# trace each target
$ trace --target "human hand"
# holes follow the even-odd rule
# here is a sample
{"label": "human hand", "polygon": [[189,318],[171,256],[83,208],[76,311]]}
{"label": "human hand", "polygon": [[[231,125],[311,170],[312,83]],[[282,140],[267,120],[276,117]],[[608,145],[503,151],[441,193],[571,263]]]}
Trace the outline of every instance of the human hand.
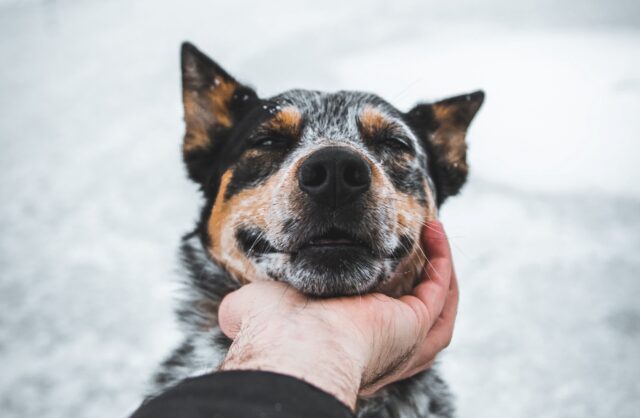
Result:
{"label": "human hand", "polygon": [[410,294],[396,299],[377,293],[362,296],[327,299],[310,299],[281,282],[257,282],[249,284],[230,294],[223,300],[219,312],[219,320],[222,331],[234,341],[220,370],[246,369],[265,370],[293,376],[306,381],[330,393],[353,409],[358,395],[371,394],[388,384],[411,376],[430,367],[436,355],[450,344],[458,303],[458,288],[448,241],[441,223],[433,221],[426,224],[422,232],[422,246],[429,259],[423,269],[423,279]]}

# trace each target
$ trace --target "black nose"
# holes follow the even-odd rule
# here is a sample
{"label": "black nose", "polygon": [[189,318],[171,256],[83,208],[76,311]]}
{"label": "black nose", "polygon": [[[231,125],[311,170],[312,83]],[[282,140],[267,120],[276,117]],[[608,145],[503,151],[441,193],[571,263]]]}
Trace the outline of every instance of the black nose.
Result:
{"label": "black nose", "polygon": [[314,153],[303,162],[298,171],[299,188],[306,193],[318,203],[334,207],[339,207],[351,202],[368,190],[371,183],[371,171],[367,162],[355,152],[345,147],[326,147]]}

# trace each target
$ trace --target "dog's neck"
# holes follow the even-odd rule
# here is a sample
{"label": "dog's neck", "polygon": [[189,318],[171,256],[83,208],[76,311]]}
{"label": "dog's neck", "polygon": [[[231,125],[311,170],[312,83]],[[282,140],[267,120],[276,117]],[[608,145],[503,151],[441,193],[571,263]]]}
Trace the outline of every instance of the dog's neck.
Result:
{"label": "dog's neck", "polygon": [[227,294],[239,288],[241,284],[232,277],[227,271],[216,264],[209,256],[205,246],[197,232],[193,232],[183,237],[180,253],[182,268],[186,271],[183,296],[177,312],[180,322],[190,328],[196,328],[198,332],[218,326],[217,314],[220,303]]}

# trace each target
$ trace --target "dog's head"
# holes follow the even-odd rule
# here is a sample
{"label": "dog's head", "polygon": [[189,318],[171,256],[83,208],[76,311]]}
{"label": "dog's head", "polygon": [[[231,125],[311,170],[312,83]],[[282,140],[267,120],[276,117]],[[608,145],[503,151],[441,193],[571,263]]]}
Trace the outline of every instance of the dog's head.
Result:
{"label": "dog's head", "polygon": [[270,98],[259,98],[254,90],[240,83],[192,45],[184,44],[182,50],[182,75],[186,130],[183,146],[183,155],[190,177],[202,187],[206,200],[199,228],[203,242],[212,258],[241,282],[265,279],[285,281],[306,294],[319,296],[346,295],[378,290],[390,293],[403,292],[412,286],[424,258],[419,246],[419,234],[424,221],[437,216],[437,209],[447,197],[457,193],[467,178],[465,133],[484,98],[482,91],[429,104],[420,104],[405,114],[375,95],[357,92],[324,93],[305,90],[292,90]]}

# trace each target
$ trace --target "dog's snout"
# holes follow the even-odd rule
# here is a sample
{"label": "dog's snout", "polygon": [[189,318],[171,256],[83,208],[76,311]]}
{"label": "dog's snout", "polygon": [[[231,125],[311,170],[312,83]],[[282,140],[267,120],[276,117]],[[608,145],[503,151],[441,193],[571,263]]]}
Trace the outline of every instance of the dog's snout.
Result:
{"label": "dog's snout", "polygon": [[339,207],[353,201],[369,189],[371,182],[371,170],[368,163],[358,154],[345,147],[327,147],[315,152],[302,163],[298,171],[298,180],[300,189],[316,202],[328,206]]}

